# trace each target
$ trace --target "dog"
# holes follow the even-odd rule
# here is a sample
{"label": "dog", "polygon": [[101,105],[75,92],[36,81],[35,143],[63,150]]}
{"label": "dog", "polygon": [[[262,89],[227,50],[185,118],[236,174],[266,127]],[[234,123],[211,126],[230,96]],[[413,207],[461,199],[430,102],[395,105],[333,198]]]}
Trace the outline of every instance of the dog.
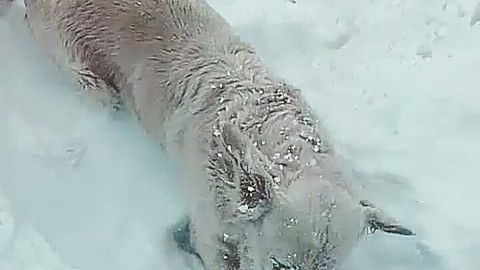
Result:
{"label": "dog", "polygon": [[97,100],[115,110],[125,110],[135,116],[144,130],[163,147],[168,155],[180,168],[185,199],[188,203],[188,215],[171,231],[179,249],[194,256],[208,270],[230,270],[336,269],[345,259],[362,236],[377,230],[397,235],[415,235],[365,198],[358,184],[346,177],[324,126],[307,102],[299,89],[272,73],[255,53],[255,49],[236,35],[229,24],[203,0],[24,0],[26,22],[38,43],[60,67],[71,71],[83,89]]}

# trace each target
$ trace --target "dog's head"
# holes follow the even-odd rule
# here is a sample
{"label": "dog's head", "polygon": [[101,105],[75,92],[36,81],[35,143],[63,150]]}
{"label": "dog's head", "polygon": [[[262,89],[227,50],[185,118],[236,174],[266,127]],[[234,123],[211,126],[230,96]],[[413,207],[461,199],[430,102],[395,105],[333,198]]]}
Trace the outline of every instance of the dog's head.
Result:
{"label": "dog's head", "polygon": [[265,219],[263,223],[260,238],[266,249],[262,251],[264,257],[268,258],[270,262],[265,262],[264,269],[280,270],[293,269],[317,270],[324,269],[333,269],[342,263],[356,244],[359,237],[379,230],[390,234],[407,235],[413,235],[412,231],[402,226],[394,219],[389,217],[381,210],[366,200],[358,202],[342,189],[327,181],[319,179],[318,183],[312,185],[300,182],[294,184],[289,188],[285,201],[276,207]]}
{"label": "dog's head", "polygon": [[[302,269],[309,270],[332,269],[343,261],[357,242],[359,237],[378,230],[388,233],[403,235],[412,235],[413,233],[388,216],[380,209],[368,201],[356,199],[334,175],[322,177],[310,176],[296,179],[287,187],[277,187],[269,170],[268,161],[254,144],[250,143],[234,125],[227,125],[219,131],[218,139],[213,152],[218,155],[217,162],[211,164],[219,183],[228,183],[232,185],[232,189],[226,188],[218,189],[222,194],[229,189],[236,192],[222,197],[222,202],[230,206],[225,213],[238,218],[234,222],[245,229],[245,240],[237,239],[237,244],[243,241],[244,246],[235,247],[237,260],[233,262],[241,269],[250,268],[268,270]],[[246,184],[233,188],[238,182]],[[245,207],[243,216],[242,209],[243,203]]]}
{"label": "dog's head", "polygon": [[262,237],[264,242],[268,243],[265,256],[269,259],[269,269],[275,270],[286,269],[333,269],[348,253],[354,246],[365,225],[365,217],[360,205],[354,203],[348,193],[326,180],[319,178],[317,182],[297,181],[289,187],[286,197],[272,212],[264,221]]}

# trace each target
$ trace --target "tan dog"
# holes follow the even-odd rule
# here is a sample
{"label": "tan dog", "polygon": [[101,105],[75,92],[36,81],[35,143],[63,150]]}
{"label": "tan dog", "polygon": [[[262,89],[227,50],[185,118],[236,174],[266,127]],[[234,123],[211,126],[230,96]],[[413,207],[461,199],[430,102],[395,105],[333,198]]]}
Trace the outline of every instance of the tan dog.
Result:
{"label": "tan dog", "polygon": [[178,243],[182,249],[198,256],[208,270],[221,269],[306,269],[311,270],[334,269],[344,260],[359,238],[370,229],[405,235],[413,233],[383,215],[382,211],[362,198],[355,185],[344,178],[334,152],[320,123],[302,96],[300,91],[269,72],[257,57],[253,48],[234,35],[229,25],[204,0],[25,0],[28,23],[39,44],[63,67],[71,69],[85,88],[100,94],[101,99],[118,107],[122,105],[135,114],[144,129],[164,147],[172,159],[177,160],[184,174],[185,196],[189,203],[190,244]]}

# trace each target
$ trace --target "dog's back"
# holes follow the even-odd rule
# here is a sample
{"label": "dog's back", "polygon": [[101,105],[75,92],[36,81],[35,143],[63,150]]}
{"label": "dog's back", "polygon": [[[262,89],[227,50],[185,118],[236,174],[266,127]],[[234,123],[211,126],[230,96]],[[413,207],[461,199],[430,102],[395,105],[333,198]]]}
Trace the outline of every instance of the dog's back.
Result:
{"label": "dog's back", "polygon": [[[114,97],[116,103],[122,100],[138,117],[149,133],[158,138],[162,137],[159,127],[164,122],[157,119],[150,119],[148,115],[155,114],[165,118],[170,104],[177,94],[173,87],[167,89],[164,85],[177,81],[172,76],[172,70],[185,68],[195,61],[209,61],[195,58],[193,50],[213,55],[232,39],[230,27],[221,17],[202,0],[148,0],[144,1],[124,0],[113,1],[105,0],[25,0],[28,21],[34,35],[38,41],[60,66],[73,70],[83,85],[90,86],[98,92],[108,89],[108,96]],[[189,52],[192,58],[188,58]]]}

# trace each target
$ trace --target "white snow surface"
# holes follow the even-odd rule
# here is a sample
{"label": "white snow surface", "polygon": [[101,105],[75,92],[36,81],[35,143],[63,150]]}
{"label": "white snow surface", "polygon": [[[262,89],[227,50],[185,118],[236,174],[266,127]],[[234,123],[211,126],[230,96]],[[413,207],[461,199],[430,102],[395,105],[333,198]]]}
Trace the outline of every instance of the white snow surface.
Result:
{"label": "white snow surface", "polygon": [[[480,270],[480,195],[480,96],[478,74],[480,63],[480,6],[475,0],[355,0],[244,0],[209,0],[210,4],[224,16],[244,39],[256,46],[265,63],[274,71],[302,89],[328,128],[347,168],[367,187],[371,200],[383,207],[417,233],[416,237],[405,238],[378,233],[363,239],[342,270],[416,270]],[[175,173],[156,144],[130,119],[113,117],[76,93],[68,75],[60,73],[40,52],[18,18],[13,14],[0,20],[0,270],[122,270],[187,269],[172,244],[166,240],[166,230],[182,216],[183,207],[175,181]]]}

